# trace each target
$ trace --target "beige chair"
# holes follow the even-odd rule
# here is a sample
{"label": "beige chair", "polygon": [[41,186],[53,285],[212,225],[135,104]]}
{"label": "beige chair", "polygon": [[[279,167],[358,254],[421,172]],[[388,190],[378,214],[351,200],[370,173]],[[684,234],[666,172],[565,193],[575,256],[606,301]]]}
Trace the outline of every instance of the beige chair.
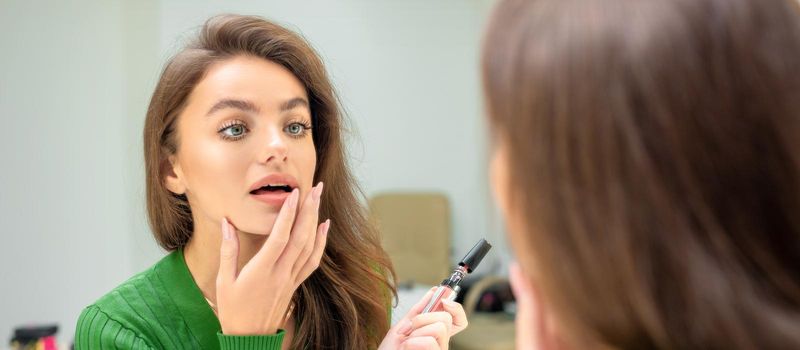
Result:
{"label": "beige chair", "polygon": [[398,277],[398,285],[422,284],[427,285],[437,285],[450,274],[452,267],[449,260],[450,246],[450,211],[447,199],[442,193],[385,193],[374,196],[369,203],[371,215],[381,233],[383,246],[392,260]]}

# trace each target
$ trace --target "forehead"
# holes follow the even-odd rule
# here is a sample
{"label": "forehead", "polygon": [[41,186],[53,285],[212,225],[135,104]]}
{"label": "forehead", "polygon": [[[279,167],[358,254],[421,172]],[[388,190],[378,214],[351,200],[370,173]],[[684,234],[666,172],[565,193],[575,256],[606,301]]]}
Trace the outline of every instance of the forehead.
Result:
{"label": "forehead", "polygon": [[196,104],[209,105],[220,99],[231,98],[238,98],[252,101],[264,110],[277,109],[282,103],[297,97],[308,99],[304,85],[286,68],[276,63],[261,58],[249,56],[238,56],[213,64],[192,92],[189,99],[189,105]]}

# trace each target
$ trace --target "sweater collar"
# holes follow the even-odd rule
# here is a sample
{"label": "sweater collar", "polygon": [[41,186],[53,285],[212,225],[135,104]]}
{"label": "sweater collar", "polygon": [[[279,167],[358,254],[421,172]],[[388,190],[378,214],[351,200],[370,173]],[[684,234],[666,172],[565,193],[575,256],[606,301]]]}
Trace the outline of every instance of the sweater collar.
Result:
{"label": "sweater collar", "polygon": [[184,258],[183,249],[179,248],[163,258],[156,268],[156,272],[162,282],[166,287],[168,293],[177,307],[193,335],[200,343],[202,347],[217,348],[218,344],[217,333],[221,331],[221,327],[219,321],[192,277]]}

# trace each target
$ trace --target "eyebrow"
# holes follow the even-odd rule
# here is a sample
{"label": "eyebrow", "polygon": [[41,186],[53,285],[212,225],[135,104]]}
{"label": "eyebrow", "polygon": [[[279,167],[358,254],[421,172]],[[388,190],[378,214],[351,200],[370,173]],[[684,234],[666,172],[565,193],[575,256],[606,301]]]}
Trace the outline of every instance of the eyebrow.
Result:
{"label": "eyebrow", "polygon": [[[228,108],[233,108],[252,113],[259,113],[260,109],[251,101],[234,99],[222,99],[213,105],[206,114],[208,116],[220,110]],[[295,97],[283,103],[279,108],[280,112],[285,112],[300,107],[304,107],[310,110],[309,103],[305,98],[299,97]]]}
{"label": "eyebrow", "polygon": [[307,100],[304,98],[300,97],[296,97],[284,103],[280,106],[280,112],[285,112],[293,109],[299,107],[305,107],[305,108],[310,110],[309,104]]}
{"label": "eyebrow", "polygon": [[222,99],[213,105],[209,110],[206,115],[209,116],[214,113],[220,110],[228,108],[233,108],[241,110],[246,112],[257,113],[261,110],[253,103],[249,101],[244,100],[230,99]]}

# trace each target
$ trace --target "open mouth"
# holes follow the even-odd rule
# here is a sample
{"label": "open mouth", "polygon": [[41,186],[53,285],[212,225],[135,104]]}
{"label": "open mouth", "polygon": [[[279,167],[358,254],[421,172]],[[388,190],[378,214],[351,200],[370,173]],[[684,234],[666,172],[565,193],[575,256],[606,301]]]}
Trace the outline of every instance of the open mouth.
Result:
{"label": "open mouth", "polygon": [[275,185],[269,185],[263,186],[257,189],[250,192],[251,194],[256,195],[268,193],[288,193],[292,191],[292,187],[288,185],[277,184]]}

